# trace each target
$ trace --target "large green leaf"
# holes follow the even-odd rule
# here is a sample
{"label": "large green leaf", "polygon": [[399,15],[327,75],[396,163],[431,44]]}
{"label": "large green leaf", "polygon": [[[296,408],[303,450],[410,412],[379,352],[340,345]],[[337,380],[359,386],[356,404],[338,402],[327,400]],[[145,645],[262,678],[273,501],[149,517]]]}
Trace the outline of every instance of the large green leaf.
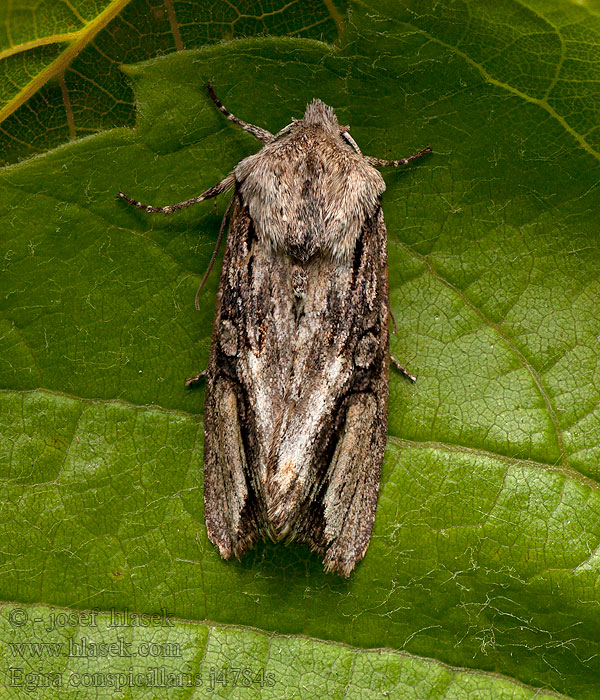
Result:
{"label": "large green leaf", "polygon": [[[141,663],[204,673],[233,665],[277,673],[275,689],[220,687],[221,695],[278,697],[527,698],[548,688],[581,700],[600,696],[600,504],[599,477],[600,426],[598,181],[598,54],[600,22],[591,8],[565,3],[403,3],[373,1],[353,5],[350,25],[337,49],[309,40],[255,38],[159,59],[127,69],[138,99],[137,130],[114,129],[4,170],[0,175],[3,250],[0,337],[2,513],[0,523],[3,660],[15,666],[63,670],[129,668],[130,659],[17,661],[8,641],[49,640],[31,621],[52,614],[39,604],[152,613],[166,608],[175,626],[153,629],[151,639],[186,644],[184,657]],[[118,188],[152,204],[179,201],[215,183],[258,144],[217,113],[201,86],[211,78],[221,98],[238,116],[273,130],[283,127],[315,95],[332,104],[365,153],[398,158],[431,143],[436,153],[416,167],[386,174],[384,206],[389,231],[391,299],[399,333],[391,339],[394,354],[420,376],[415,386],[393,374],[390,395],[390,435],[374,534],[367,557],[348,581],[323,573],[320,560],[301,548],[263,543],[240,562],[222,562],[206,538],[202,504],[202,391],[186,392],[182,380],[206,365],[217,275],[202,295],[201,313],[194,312],[193,295],[212,251],[220,220],[209,202],[169,217],[152,217],[115,200]],[[9,615],[16,608],[26,611],[28,623],[16,628]],[[116,630],[100,629],[94,638],[113,642]],[[73,624],[62,635],[80,638],[86,630]]]}

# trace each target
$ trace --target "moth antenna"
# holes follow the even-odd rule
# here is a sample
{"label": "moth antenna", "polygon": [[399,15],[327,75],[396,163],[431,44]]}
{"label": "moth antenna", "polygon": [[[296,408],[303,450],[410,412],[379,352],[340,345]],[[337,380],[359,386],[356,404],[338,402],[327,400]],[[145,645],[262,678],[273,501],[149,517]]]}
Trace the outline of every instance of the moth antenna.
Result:
{"label": "moth antenna", "polygon": [[118,194],[118,197],[133,206],[149,213],[158,213],[169,214],[197,203],[217,196],[233,186],[235,182],[234,173],[230,173],[227,177],[217,184],[199,195],[175,204],[161,207],[144,204],[130,197],[120,190]]}
{"label": "moth antenna", "polygon": [[424,149],[405,158],[397,160],[386,160],[368,156],[366,156],[366,160],[372,165],[376,167],[396,167],[407,164],[412,161],[432,152],[431,146],[426,146]]}
{"label": "moth antenna", "polygon": [[206,88],[211,98],[221,112],[231,121],[250,133],[261,142],[266,143],[272,139],[274,134],[262,128],[245,122],[233,115],[221,102],[217,97],[212,87],[212,82],[206,83]]}
{"label": "moth antenna", "polygon": [[199,299],[200,294],[214,265],[222,240],[226,224],[235,196],[235,194],[231,199],[228,205],[221,223],[219,233],[211,259],[199,286],[195,296],[195,306],[197,310],[200,310]]}

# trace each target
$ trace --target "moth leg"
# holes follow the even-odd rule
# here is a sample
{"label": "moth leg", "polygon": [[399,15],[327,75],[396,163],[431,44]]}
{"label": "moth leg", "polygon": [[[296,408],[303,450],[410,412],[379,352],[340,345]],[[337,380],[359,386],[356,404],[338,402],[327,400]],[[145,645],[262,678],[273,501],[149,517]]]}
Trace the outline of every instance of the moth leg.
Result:
{"label": "moth leg", "polygon": [[208,368],[193,377],[187,378],[185,380],[185,385],[187,389],[201,382],[206,376],[208,372]]}
{"label": "moth leg", "polygon": [[245,122],[238,118],[226,109],[217,97],[209,81],[206,86],[210,96],[217,107],[228,119],[242,128],[251,134],[261,142],[266,143],[273,139],[273,134],[270,132],[262,128]]}
{"label": "moth leg", "polygon": [[428,146],[422,150],[407,157],[397,160],[386,160],[368,156],[366,156],[366,160],[375,167],[396,167],[407,164],[412,161],[432,152],[432,148]]}
{"label": "moth leg", "polygon": [[397,359],[390,355],[390,360],[393,366],[402,374],[406,377],[412,382],[416,382],[416,376],[410,373],[401,365]]}
{"label": "moth leg", "polygon": [[209,539],[218,547],[221,556],[226,559],[244,554],[247,548],[256,538],[257,534],[254,522],[250,523],[244,512],[248,503],[249,491],[246,476],[248,468],[241,432],[238,398],[233,384],[229,379],[219,378],[214,386],[205,421],[210,423],[210,428],[205,431],[205,463],[204,486],[205,515]]}
{"label": "moth leg", "polygon": [[331,543],[325,553],[324,562],[327,571],[336,571],[347,578],[358,561],[362,559],[368,547],[375,515],[382,458],[386,437],[381,416],[381,407],[373,394],[356,394],[349,401],[345,423],[331,463],[328,486],[324,498],[325,537]]}
{"label": "moth leg", "polygon": [[232,197],[228,205],[223,218],[221,224],[216,244],[208,266],[200,283],[195,296],[195,309],[200,310],[199,298],[202,290],[214,265],[221,243],[226,225],[235,197]]}
{"label": "moth leg", "polygon": [[362,155],[362,151],[360,149],[358,145],[348,132],[348,127],[341,127],[340,129],[341,135],[354,149],[358,154]]}
{"label": "moth leg", "polygon": [[169,214],[210,198],[216,197],[220,194],[234,186],[235,182],[234,174],[232,172],[220,182],[199,195],[175,204],[161,207],[144,204],[126,195],[123,191],[119,191],[118,197],[124,200],[133,206],[149,213],[158,213]]}

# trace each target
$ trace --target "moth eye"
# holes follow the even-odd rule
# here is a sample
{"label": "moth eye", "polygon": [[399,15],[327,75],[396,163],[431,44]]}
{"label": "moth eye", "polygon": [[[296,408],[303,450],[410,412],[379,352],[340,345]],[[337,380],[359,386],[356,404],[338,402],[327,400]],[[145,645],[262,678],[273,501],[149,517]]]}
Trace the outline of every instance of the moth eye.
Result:
{"label": "moth eye", "polygon": [[305,298],[307,290],[307,276],[306,272],[303,268],[296,266],[292,272],[292,276],[291,283],[294,295],[299,299]]}
{"label": "moth eye", "polygon": [[229,356],[234,356],[237,354],[238,346],[238,334],[237,329],[231,321],[226,319],[222,322],[220,332],[220,344],[224,353]]}
{"label": "moth eye", "polygon": [[362,337],[357,344],[354,356],[354,360],[357,367],[365,369],[369,367],[375,358],[377,347],[377,341],[373,333],[369,332]]}

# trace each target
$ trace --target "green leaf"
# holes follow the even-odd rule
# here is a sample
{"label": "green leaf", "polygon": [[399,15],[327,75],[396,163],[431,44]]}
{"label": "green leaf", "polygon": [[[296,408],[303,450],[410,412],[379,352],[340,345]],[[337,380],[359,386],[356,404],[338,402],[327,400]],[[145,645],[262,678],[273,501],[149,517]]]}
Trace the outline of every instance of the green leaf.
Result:
{"label": "green leaf", "polygon": [[[310,700],[325,697],[359,700],[375,697],[396,697],[408,700],[434,700],[441,697],[451,700],[470,697],[498,700],[557,700],[558,695],[544,693],[489,674],[474,673],[390,650],[364,650],[302,637],[276,635],[254,630],[175,620],[164,611],[146,617],[119,611],[108,613],[89,611],[79,613],[59,608],[12,605],[0,610],[0,630],[10,638],[5,646],[11,657],[12,666],[4,675],[16,690],[41,693],[49,700],[80,697],[113,698],[119,690],[127,697],[152,697],[168,688],[168,696],[178,698],[208,698],[222,697],[279,699],[285,697]],[[34,648],[44,660],[31,659]]]}
{"label": "green leaf", "polygon": [[[219,695],[265,697],[530,698],[551,691],[586,700],[600,695],[599,548],[600,544],[599,297],[597,66],[600,22],[592,9],[558,0],[544,3],[402,4],[372,1],[352,5],[352,22],[337,48],[306,39],[256,38],[161,58],[128,68],[138,107],[136,130],[117,129],[75,143],[0,172],[2,230],[0,311],[1,453],[0,596],[5,602],[1,636],[4,656],[14,666],[74,672],[165,666],[176,671],[203,673],[238,666],[276,674],[273,688],[219,686]],[[216,183],[258,144],[215,111],[202,86],[210,78],[223,102],[241,118],[277,131],[315,95],[332,105],[365,154],[402,158],[431,142],[435,154],[414,167],[385,172],[391,298],[398,331],[391,339],[394,355],[419,376],[415,385],[391,375],[389,437],[374,534],[367,556],[348,581],[324,574],[319,559],[300,547],[263,543],[239,562],[223,562],[206,538],[202,501],[202,391],[186,392],[182,380],[206,366],[217,278],[214,272],[196,313],[193,296],[211,255],[221,219],[208,202],[170,217],[152,217],[115,200],[119,188],[141,200],[159,204],[178,202]],[[173,615],[174,627],[152,628],[151,640],[181,642],[186,652],[178,658],[42,658],[17,662],[7,642],[52,639],[32,622],[52,612],[39,604],[63,606],[66,613],[98,608],[105,622],[110,610]],[[27,611],[28,623],[16,628],[9,615],[15,607]],[[116,642],[116,630],[100,628],[93,639]],[[131,643],[147,639],[131,623],[124,627]],[[84,636],[76,621],[60,632],[66,638]],[[94,685],[88,697],[115,692]]]}
{"label": "green leaf", "polygon": [[191,49],[229,39],[263,34],[308,37],[329,41],[335,40],[343,28],[345,0],[272,0],[266,4],[256,0],[246,0],[243,4],[209,0],[160,0],[154,3],[144,0],[44,0],[43,4],[31,0],[12,0],[0,3],[0,163],[5,164],[103,129],[134,124],[135,115],[134,96],[129,83],[119,68],[122,63],[131,63],[185,48]]}

